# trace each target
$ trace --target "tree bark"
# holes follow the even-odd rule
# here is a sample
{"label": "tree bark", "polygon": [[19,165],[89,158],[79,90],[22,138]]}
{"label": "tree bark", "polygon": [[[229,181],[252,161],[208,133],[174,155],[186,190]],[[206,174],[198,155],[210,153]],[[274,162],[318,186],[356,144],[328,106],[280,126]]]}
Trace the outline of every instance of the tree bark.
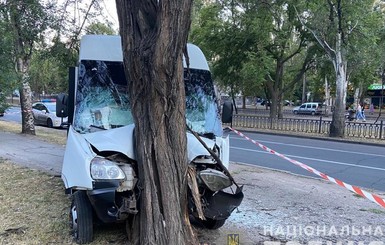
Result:
{"label": "tree bark", "polygon": [[329,137],[344,137],[345,133],[345,116],[346,98],[347,86],[346,71],[347,65],[343,55],[342,40],[341,33],[337,34],[336,52],[335,61],[334,59],[335,65],[334,65],[336,72],[336,91],[335,108],[333,112],[332,121],[330,127],[330,132]]}
{"label": "tree bark", "polygon": [[270,118],[277,118],[279,110],[278,109],[279,105],[280,93],[282,92],[281,87],[282,89],[282,79],[283,75],[284,61],[283,63],[281,58],[276,60],[276,65],[274,81],[268,82],[267,86],[269,90],[271,97],[270,114]]}
{"label": "tree bark", "polygon": [[324,78],[324,82],[325,98],[325,107],[326,105],[325,111],[325,115],[328,117],[331,110],[330,109],[332,104],[331,101],[330,90],[329,83],[326,75]]}
{"label": "tree bark", "polygon": [[34,120],[32,112],[32,103],[31,90],[30,85],[28,80],[28,76],[26,72],[24,72],[22,76],[22,88],[20,91],[20,102],[21,106],[22,124],[22,133],[27,134],[35,135],[35,129]]}
{"label": "tree bark", "polygon": [[[129,82],[129,94],[135,125],[136,154],[139,170],[139,184],[142,189],[140,203],[140,239],[136,241],[142,244],[196,244],[197,241],[189,222],[187,206],[187,158],[185,112],[185,101],[183,75],[182,52],[186,47],[187,37],[190,24],[191,0],[181,1],[172,0],[162,1],[150,1],[116,0],[117,9],[122,40],[126,77]],[[139,228],[135,223],[133,229]]]}

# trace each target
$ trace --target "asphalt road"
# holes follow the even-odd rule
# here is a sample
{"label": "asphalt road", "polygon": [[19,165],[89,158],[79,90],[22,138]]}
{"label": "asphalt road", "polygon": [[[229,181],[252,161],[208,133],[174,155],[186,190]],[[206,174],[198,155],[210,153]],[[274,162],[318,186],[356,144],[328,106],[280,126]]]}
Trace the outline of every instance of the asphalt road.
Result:
{"label": "asphalt road", "polygon": [[5,111],[5,113],[3,117],[1,117],[2,120],[7,121],[16,122],[21,123],[21,112],[20,107],[13,107],[13,106],[9,108]]}
{"label": "asphalt road", "polygon": [[[262,144],[279,153],[312,167],[329,176],[340,180],[346,183],[375,190],[385,191],[385,147],[360,144],[313,139],[309,139],[304,137],[294,137],[253,133],[243,133],[250,138]],[[301,175],[316,177],[318,176],[305,170],[278,156],[267,152],[251,142],[231,132],[230,137],[230,160],[236,162],[260,166],[273,169],[277,169]]]}

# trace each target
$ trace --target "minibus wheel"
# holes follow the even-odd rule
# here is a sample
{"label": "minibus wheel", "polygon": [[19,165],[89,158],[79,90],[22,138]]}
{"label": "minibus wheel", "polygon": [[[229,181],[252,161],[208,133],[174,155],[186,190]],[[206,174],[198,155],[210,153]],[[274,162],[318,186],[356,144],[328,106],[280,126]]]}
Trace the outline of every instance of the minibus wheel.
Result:
{"label": "minibus wheel", "polygon": [[72,202],[69,216],[70,220],[70,225],[73,237],[77,244],[85,244],[91,242],[93,239],[93,216],[92,207],[85,191],[76,191],[72,197]]}

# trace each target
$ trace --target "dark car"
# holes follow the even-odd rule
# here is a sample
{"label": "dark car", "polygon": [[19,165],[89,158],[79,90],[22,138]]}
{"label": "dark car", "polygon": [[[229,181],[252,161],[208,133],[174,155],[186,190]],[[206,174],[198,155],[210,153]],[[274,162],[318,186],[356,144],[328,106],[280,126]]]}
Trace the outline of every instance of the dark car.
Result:
{"label": "dark car", "polygon": [[263,100],[261,103],[262,106],[266,106],[264,105],[270,106],[271,104],[271,102],[266,100]]}
{"label": "dark car", "polygon": [[5,102],[0,100],[0,116],[4,116],[5,111],[8,107],[8,106]]}

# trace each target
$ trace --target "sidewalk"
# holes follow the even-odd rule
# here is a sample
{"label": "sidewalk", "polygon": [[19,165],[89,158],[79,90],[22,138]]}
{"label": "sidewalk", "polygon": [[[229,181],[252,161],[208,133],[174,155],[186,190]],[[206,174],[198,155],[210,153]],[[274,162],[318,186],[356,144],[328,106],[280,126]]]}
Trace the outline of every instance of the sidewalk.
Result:
{"label": "sidewalk", "polygon": [[46,141],[41,140],[35,136],[24,135],[0,131],[0,157],[7,159],[17,164],[30,168],[41,170],[50,174],[56,175],[60,175],[61,169],[64,153],[64,146],[57,145],[45,142]]}
{"label": "sidewalk", "polygon": [[[239,238],[239,244],[263,244],[268,241],[283,242],[296,241],[302,244],[312,241],[333,242],[361,241],[365,244],[375,241],[381,242],[385,241],[385,227],[384,223],[385,209],[366,199],[362,198],[343,188],[323,180],[299,176],[283,172],[234,163],[230,165],[230,170],[238,183],[244,186],[245,197],[240,207],[235,211],[223,227],[218,230],[204,230],[198,229],[198,235],[202,244],[228,244],[229,237]],[[33,136],[28,136],[0,131],[0,158],[5,158],[17,164],[44,171],[50,174],[60,175],[64,146],[45,142]],[[374,244],[385,244],[383,243],[370,243]],[[385,193],[376,193],[381,195]]]}

